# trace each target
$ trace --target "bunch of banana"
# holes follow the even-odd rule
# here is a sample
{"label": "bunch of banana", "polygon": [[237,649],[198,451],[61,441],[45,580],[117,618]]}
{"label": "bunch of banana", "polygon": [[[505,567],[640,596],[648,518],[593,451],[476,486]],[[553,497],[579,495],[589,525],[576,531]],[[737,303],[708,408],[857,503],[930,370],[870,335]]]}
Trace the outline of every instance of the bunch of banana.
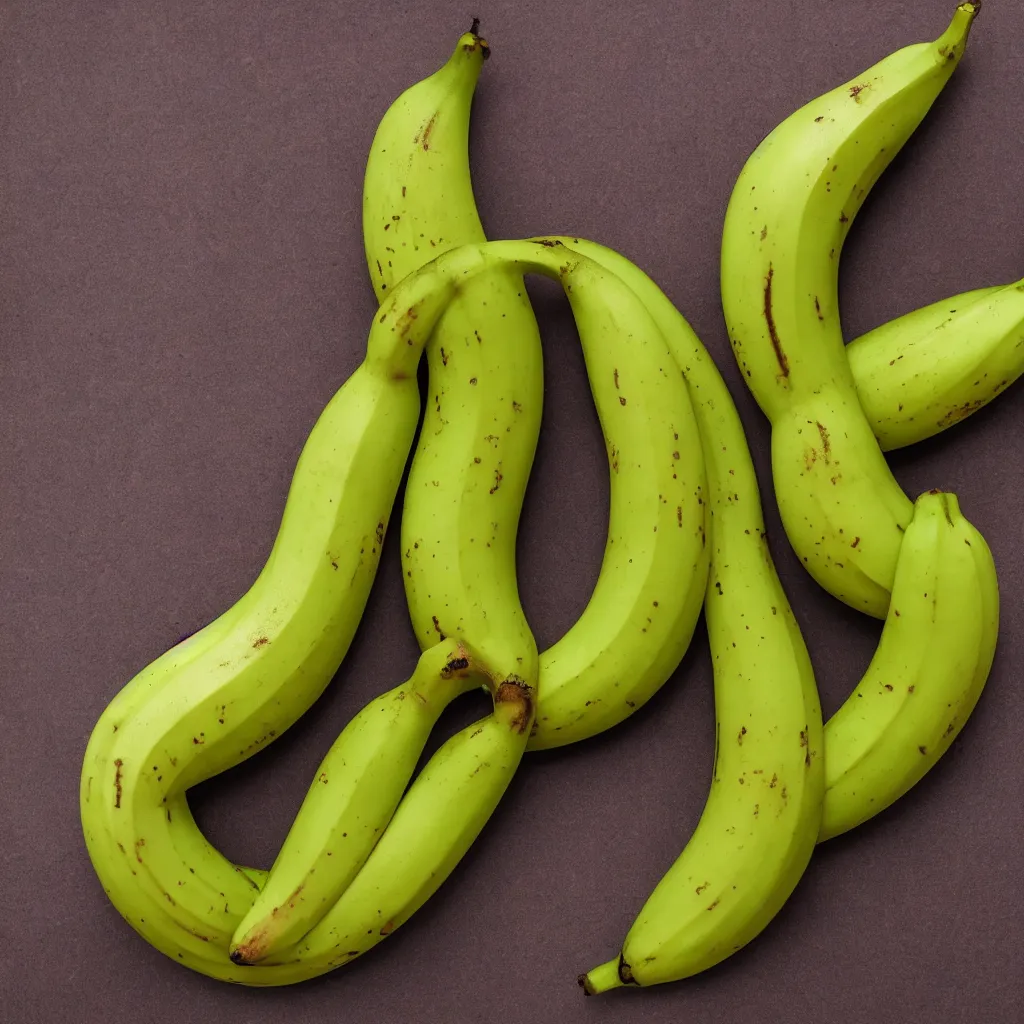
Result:
{"label": "bunch of banana", "polygon": [[[940,39],[905,48],[797,111],[764,139],[741,172],[727,210],[721,256],[722,301],[733,352],[771,426],[773,482],[787,536],[815,580],[846,603],[885,620],[878,649],[862,681],[839,711],[823,724],[812,663],[768,549],[758,484],[733,398],[700,339],[656,283],[621,253],[570,235],[486,242],[473,193],[467,153],[471,102],[488,46],[473,24],[442,67],[401,94],[381,119],[367,160],[363,201],[364,251],[378,303],[363,362],[320,415],[299,458],[273,550],[251,589],[222,616],[142,669],[112,700],[91,734],[82,769],[80,806],[87,849],[107,895],[134,929],[168,956],[208,976],[253,986],[292,985],[355,959],[400,927],[447,879],[497,807],[525,752],[583,740],[620,723],[659,690],[684,657],[703,606],[713,658],[717,734],[710,791],[697,828],[638,914],[617,956],[579,978],[586,992],[670,982],[706,970],[757,937],[794,891],[817,845],[889,807],[940,759],[976,705],[995,657],[1000,599],[991,550],[948,492],[928,491],[912,503],[892,478],[882,452],[935,435],[979,409],[1024,373],[1024,282],[977,289],[909,313],[845,345],[838,318],[838,259],[844,238],[869,189],[926,114],[961,58],[978,3],[962,3]],[[544,380],[539,330],[523,282],[529,272],[559,280],[572,310],[607,451],[611,502],[599,580],[578,622],[541,653],[519,601],[515,557],[519,520],[541,426]],[[187,789],[260,751],[313,704],[342,662],[367,601],[402,472],[413,455],[401,518],[402,573],[420,657],[408,679],[367,703],[325,754],[270,872],[229,863],[203,836],[188,810]],[[415,768],[443,708],[477,686],[491,693],[493,711],[446,741],[414,778]],[[427,401],[418,437],[418,363],[427,354]]]}

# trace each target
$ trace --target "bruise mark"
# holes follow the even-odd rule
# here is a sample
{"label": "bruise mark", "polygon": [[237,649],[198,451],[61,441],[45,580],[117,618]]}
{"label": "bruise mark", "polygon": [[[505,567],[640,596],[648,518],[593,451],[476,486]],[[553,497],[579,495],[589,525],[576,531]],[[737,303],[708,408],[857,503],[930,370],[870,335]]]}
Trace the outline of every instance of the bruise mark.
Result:
{"label": "bruise mark", "polygon": [[815,123],[819,123],[824,119],[824,115],[820,115],[814,119]]}
{"label": "bruise mark", "polygon": [[782,347],[775,324],[772,307],[772,284],[774,272],[773,267],[770,263],[766,277],[764,289],[764,315],[769,333],[771,342],[780,370],[779,376],[788,380],[790,371],[787,357]]}
{"label": "bruise mark", "polygon": [[385,524],[383,520],[379,520],[376,529],[376,534],[377,545],[381,546],[383,542],[385,529]]}
{"label": "bruise mark", "polygon": [[395,925],[393,920],[388,920],[381,928],[379,932],[380,936],[386,936],[394,931]]}
{"label": "bruise mark", "polygon": [[551,248],[562,245],[562,244],[559,240],[547,239],[538,239],[538,244],[542,245],[542,246]]}
{"label": "bruise mark", "polygon": [[861,539],[858,535],[854,540],[851,545],[852,548],[857,548]]}
{"label": "bruise mark", "polygon": [[708,911],[712,911],[719,905],[720,901],[720,897],[717,897],[707,908]]}
{"label": "bruise mark", "polygon": [[449,358],[449,354],[445,352],[445,350],[442,346],[440,349],[440,354],[443,366],[447,366]]}
{"label": "bruise mark", "polygon": [[884,685],[884,689],[889,692],[892,692],[894,688],[892,684],[887,683],[885,684]]}
{"label": "bruise mark", "polygon": [[760,234],[760,238],[763,242],[766,238],[768,233],[767,225],[764,225]]}
{"label": "bruise mark", "polygon": [[115,808],[120,808],[122,795],[122,772],[123,760],[119,758],[114,760],[115,770],[114,784],[115,788]]}
{"label": "bruise mark", "polygon": [[521,412],[523,407],[522,404],[515,400],[512,400],[513,411],[517,413]]}
{"label": "bruise mark", "polygon": [[493,495],[500,487],[503,477],[500,469],[495,469],[495,484],[489,489],[489,493]]}
{"label": "bruise mark", "polygon": [[612,470],[617,474],[619,471],[618,451],[614,443],[610,447],[609,457]]}
{"label": "bruise mark", "polygon": [[420,133],[415,136],[413,142],[421,144],[424,151],[428,151],[430,147],[430,136],[435,126],[438,115],[436,111],[430,118]]}
{"label": "bruise mark", "polygon": [[920,745],[918,749],[921,755],[926,756],[928,752],[926,746]]}
{"label": "bruise mark", "polygon": [[434,627],[441,640],[447,639],[445,635],[441,629],[437,615],[432,615],[432,620]]}
{"label": "bruise mark", "polygon": [[620,386],[619,383],[619,373],[618,369],[614,369],[613,371],[614,385],[617,390]]}
{"label": "bruise mark", "polygon": [[737,739],[737,744],[742,745],[743,741],[743,737],[746,735],[747,731],[746,727],[742,726],[738,734]]}
{"label": "bruise mark", "polygon": [[776,773],[774,773],[769,783],[769,788],[776,788],[778,781],[778,777]]}
{"label": "bruise mark", "polygon": [[849,91],[851,96],[857,103],[861,102],[860,97],[861,93],[869,87],[870,83],[866,83],[864,84],[857,84],[851,87]]}
{"label": "bruise mark", "polygon": [[683,510],[681,506],[677,506],[676,512],[677,520],[679,527],[682,527],[683,523]]}
{"label": "bruise mark", "polygon": [[619,402],[621,406],[625,406],[627,404],[627,400],[625,397],[621,396],[619,398]]}
{"label": "bruise mark", "polygon": [[253,649],[259,649],[259,648],[269,644],[270,642],[269,638],[264,635],[259,637],[254,641],[252,645]]}
{"label": "bruise mark", "polygon": [[380,276],[383,277],[383,273],[382,266],[379,260],[376,260],[376,265]]}
{"label": "bruise mark", "polygon": [[814,303],[816,311],[817,316],[819,320],[823,321],[824,317],[821,311],[821,308],[819,299],[816,295],[814,298]]}
{"label": "bruise mark", "polygon": [[457,672],[462,671],[468,668],[470,663],[468,657],[463,656],[453,658],[442,668],[441,673],[442,678],[448,679]]}
{"label": "bruise mark", "polygon": [[695,892],[698,896],[705,890],[709,887],[709,882],[705,881],[704,883],[696,887]]}
{"label": "bruise mark", "polygon": [[823,458],[827,465],[830,462],[831,450],[829,430],[819,421],[815,421],[821,440]]}
{"label": "bruise mark", "polygon": [[136,840],[134,845],[135,849],[135,857],[138,863],[143,863],[140,850],[145,844],[145,838],[140,838]]}
{"label": "bruise mark", "polygon": [[839,223],[846,223],[849,221],[849,217],[844,213],[846,212],[841,212],[839,219]]}

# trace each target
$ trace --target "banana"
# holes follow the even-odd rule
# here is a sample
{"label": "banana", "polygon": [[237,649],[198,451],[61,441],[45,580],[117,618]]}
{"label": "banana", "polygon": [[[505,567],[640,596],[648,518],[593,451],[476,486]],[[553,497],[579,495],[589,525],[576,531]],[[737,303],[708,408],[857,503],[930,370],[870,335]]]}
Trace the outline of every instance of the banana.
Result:
{"label": "banana", "polygon": [[217,619],[143,668],[114,697],[96,723],[85,751],[80,782],[80,813],[87,851],[106,893],[127,922],[155,947],[193,968],[227,980],[242,980],[226,955],[231,936],[254,901],[263,874],[231,864],[204,840],[187,808],[186,789],[250,757],[287,729],[319,696],[341,663],[365,606],[404,465],[413,442],[420,405],[415,368],[431,326],[466,276],[483,264],[478,250],[446,256],[402,284],[373,320],[364,360],[323,410],[300,453],[270,556],[249,590]]}
{"label": "banana", "polygon": [[617,956],[579,978],[587,994],[625,985],[648,986],[683,978],[714,965],[756,937],[789,897],[810,860],[820,826],[824,785],[821,712],[812,666],[798,625],[773,564],[767,544],[757,482],[744,432],[731,396],[714,363],[684,317],[646,274],[621,254],[584,238],[562,237],[563,245],[600,263],[634,290],[661,330],[690,393],[704,450],[710,510],[710,571],[704,604],[713,659],[716,714],[716,747],[710,792],[695,832],[640,911]]}
{"label": "banana", "polygon": [[[515,571],[516,530],[539,431],[543,397],[542,361],[538,331],[520,275],[508,269],[472,281],[449,307],[428,346],[429,399],[407,489],[402,521],[403,568],[411,617],[422,650],[452,634],[471,638],[490,660],[528,678],[536,671],[538,710],[528,750],[543,749],[585,739],[618,723],[647,701],[678,665],[690,641],[702,603],[707,567],[702,498],[690,514],[694,494],[703,487],[702,456],[689,400],[681,383],[644,372],[645,384],[635,381],[633,405],[620,404],[626,365],[593,369],[591,381],[609,452],[611,511],[605,557],[593,595],[578,623],[537,661],[519,603]],[[379,297],[438,248],[484,239],[473,195],[468,155],[470,107],[480,68],[489,49],[473,27],[438,71],[406,90],[389,108],[377,131],[367,164],[364,191],[364,244],[370,276]],[[590,364],[597,360],[610,328],[587,323],[590,300],[573,305]],[[619,320],[645,316],[627,290],[618,289]],[[636,338],[652,359],[660,344],[647,326]],[[577,278],[575,288],[593,292],[592,274]],[[644,410],[657,408],[657,422],[645,423]],[[684,567],[668,582],[672,564]]]}
{"label": "banana", "polygon": [[975,289],[925,306],[877,327],[847,344],[846,351],[860,402],[883,452],[904,447],[942,432],[983,407],[1024,374],[1024,279],[1006,285]]}
{"label": "banana", "polygon": [[607,539],[600,572],[591,596],[577,623],[540,656],[539,710],[529,748],[544,749],[579,741],[614,726],[648,701],[677,667],[690,644],[702,605],[709,572],[707,477],[696,418],[686,385],[669,351],[666,338],[634,291],[597,261],[581,260],[569,251],[564,257],[576,260],[565,286],[578,330],[609,460],[610,510]]}
{"label": "banana", "polygon": [[[466,283],[440,320],[426,350],[429,376],[426,409],[407,483],[401,522],[403,574],[411,620],[423,651],[451,634],[466,638],[498,672],[536,688],[538,650],[518,597],[515,556],[518,522],[539,435],[543,402],[543,367],[539,330],[520,274],[506,265]],[[473,195],[468,156],[469,113],[480,69],[489,48],[474,28],[459,38],[451,57],[438,71],[404,91],[383,116],[370,149],[364,182],[363,231],[368,268],[378,298],[438,252],[454,246],[485,241]]]}
{"label": "banana", "polygon": [[439,715],[453,698],[480,684],[479,670],[474,671],[468,650],[461,642],[451,639],[423,653],[410,680],[372,700],[349,723],[324,757],[260,894],[234,934],[229,957],[236,963],[253,964],[301,939],[333,905],[363,865],[398,806]]}
{"label": "banana", "polygon": [[851,606],[879,618],[885,618],[900,544],[914,507],[891,473],[860,403],[844,345],[837,295],[840,252],[847,233],[870,188],[923,119],[961,60],[978,4],[960,3],[946,31],[935,41],[903,47],[848,82],[806,104],[776,127],[756,148],[739,174],[726,211],[721,250],[722,304],[732,350],[748,387],[771,423],[773,484],[787,538],[808,572],[824,589]]}
{"label": "banana", "polygon": [[979,700],[993,662],[998,632],[999,590],[991,551],[981,534],[963,517],[954,494],[933,491],[920,495],[901,547],[890,608],[877,651],[857,688],[825,725],[826,792],[820,842],[854,828],[894,803],[935,765],[961,730]]}
{"label": "banana", "polygon": [[[414,781],[366,864],[323,919],[295,946],[267,960],[267,978],[297,966],[308,976],[332,970],[367,952],[408,920],[442,884],[464,855],[499,802],[520,762],[534,713],[530,696],[517,684],[505,682],[494,689],[494,712],[446,741]],[[256,984],[285,982],[259,980]]]}

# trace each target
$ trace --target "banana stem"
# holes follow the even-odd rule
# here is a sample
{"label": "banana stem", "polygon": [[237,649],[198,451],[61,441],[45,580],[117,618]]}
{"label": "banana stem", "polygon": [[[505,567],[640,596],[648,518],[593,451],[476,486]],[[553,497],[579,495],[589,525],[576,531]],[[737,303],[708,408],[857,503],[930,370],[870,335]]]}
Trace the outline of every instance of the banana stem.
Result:
{"label": "banana stem", "polygon": [[595,967],[585,974],[579,976],[578,981],[584,991],[585,995],[595,995],[621,987],[625,984],[620,974],[620,958],[615,958]]}

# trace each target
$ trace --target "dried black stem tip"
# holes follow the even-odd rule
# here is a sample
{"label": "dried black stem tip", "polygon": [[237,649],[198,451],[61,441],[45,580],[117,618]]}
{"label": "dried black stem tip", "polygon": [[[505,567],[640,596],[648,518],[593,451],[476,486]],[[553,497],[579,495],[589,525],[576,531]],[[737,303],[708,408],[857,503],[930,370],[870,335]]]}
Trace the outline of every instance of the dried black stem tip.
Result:
{"label": "dried black stem tip", "polygon": [[480,19],[474,16],[471,26],[470,30],[470,34],[474,35],[478,35],[479,31],[480,23]]}

